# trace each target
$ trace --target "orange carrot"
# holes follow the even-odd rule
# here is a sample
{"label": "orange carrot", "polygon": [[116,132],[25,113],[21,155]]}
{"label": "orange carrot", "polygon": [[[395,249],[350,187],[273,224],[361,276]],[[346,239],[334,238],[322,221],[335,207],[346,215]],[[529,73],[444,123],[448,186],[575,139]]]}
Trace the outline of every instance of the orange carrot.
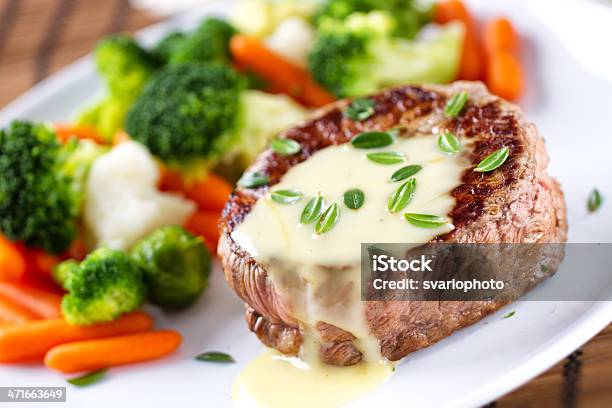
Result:
{"label": "orange carrot", "polygon": [[523,70],[517,57],[507,52],[499,52],[493,54],[488,57],[487,78],[487,84],[491,92],[503,98],[511,101],[515,101],[519,99],[523,92],[524,86]]}
{"label": "orange carrot", "polygon": [[47,353],[44,360],[47,367],[66,373],[100,369],[115,366],[141,362],[160,358],[169,354],[176,350],[183,340],[178,332],[167,330],[154,332],[111,337],[102,339],[74,342],[56,346]]}
{"label": "orange carrot", "polygon": [[511,22],[506,18],[501,17],[492,20],[486,23],[483,30],[483,38],[484,48],[488,55],[498,52],[507,52],[517,56],[520,50],[520,40],[518,35]]}
{"label": "orange carrot", "polygon": [[36,320],[38,318],[28,311],[4,299],[0,298],[0,324],[19,324],[27,322],[32,320]]}
{"label": "orange carrot", "polygon": [[220,216],[220,212],[204,211],[200,211],[190,217],[185,224],[185,228],[194,235],[203,237],[207,246],[213,255],[217,253],[217,244],[220,236],[219,234],[218,225]]}
{"label": "orange carrot", "polygon": [[49,350],[58,345],[71,342],[101,338],[126,334],[150,331],[153,325],[151,317],[141,312],[133,312],[112,322],[93,326],[83,327],[69,325],[64,319],[41,320],[29,322],[16,326],[0,327],[0,363],[28,361],[42,358]]}
{"label": "orange carrot", "polygon": [[104,138],[92,127],[84,125],[56,124],[54,126],[57,136],[60,141],[65,142],[74,137],[81,139],[91,140],[97,143],[104,144]]}
{"label": "orange carrot", "polygon": [[121,143],[131,140],[129,136],[125,131],[121,130],[120,129],[113,137],[112,141],[112,145],[115,146]]}
{"label": "orange carrot", "polygon": [[61,315],[60,310],[61,296],[36,288],[19,283],[0,282],[0,298],[19,306],[40,318],[50,319],[59,317]]}
{"label": "orange carrot", "polygon": [[185,197],[194,201],[198,204],[199,208],[205,210],[215,210],[220,211],[224,207],[227,200],[232,191],[232,186],[222,178],[210,172],[205,179],[201,181],[187,181],[182,178],[180,174],[166,168],[162,172],[162,178],[160,182],[161,189],[167,191],[174,191],[181,192]]}
{"label": "orange carrot", "polygon": [[462,1],[456,0],[440,1],[436,6],[436,10],[435,21],[441,24],[446,24],[453,21],[459,21],[464,24],[466,31],[459,79],[472,80],[480,80],[484,78],[485,62],[482,47],[478,37],[476,22],[465,6]]}
{"label": "orange carrot", "polygon": [[281,90],[307,106],[320,107],[336,100],[331,94],[317,84],[307,71],[287,61],[282,57],[268,49],[262,42],[255,38],[239,34],[232,37],[230,44],[230,50],[237,64],[256,73],[269,83],[273,87]]}
{"label": "orange carrot", "polygon": [[520,40],[518,35],[511,23],[505,18],[497,18],[490,21],[486,24],[483,32],[487,62],[486,82],[491,92],[505,99],[513,101],[519,99],[523,92],[524,88],[524,77],[519,55],[520,47]]}
{"label": "orange carrot", "polygon": [[26,270],[26,260],[16,244],[13,243],[1,235],[0,236],[0,280],[13,280],[18,279],[23,276]]}

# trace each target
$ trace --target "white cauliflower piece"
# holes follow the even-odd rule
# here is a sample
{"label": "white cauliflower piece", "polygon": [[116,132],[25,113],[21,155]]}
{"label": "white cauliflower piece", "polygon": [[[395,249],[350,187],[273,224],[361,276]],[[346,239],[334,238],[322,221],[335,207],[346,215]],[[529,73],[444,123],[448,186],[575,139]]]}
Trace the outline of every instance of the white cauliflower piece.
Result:
{"label": "white cauliflower piece", "polygon": [[290,17],[282,22],[270,36],[265,41],[268,48],[274,51],[288,60],[301,67],[306,67],[308,56],[314,41],[315,35],[315,29],[306,21],[299,17]]}
{"label": "white cauliflower piece", "polygon": [[182,225],[196,211],[196,204],[180,196],[161,192],[156,188],[160,177],[160,171],[153,157],[146,148],[138,143],[129,141],[116,146],[107,154],[97,159],[91,167],[86,186],[84,221],[95,242],[95,246],[126,250],[149,233],[160,227],[170,225]]}
{"label": "white cauliflower piece", "polygon": [[290,17],[300,17],[304,19],[309,19],[312,15],[317,5],[317,1],[307,0],[241,0],[234,6],[230,21],[240,32],[259,37],[263,37],[274,32],[279,24]]}

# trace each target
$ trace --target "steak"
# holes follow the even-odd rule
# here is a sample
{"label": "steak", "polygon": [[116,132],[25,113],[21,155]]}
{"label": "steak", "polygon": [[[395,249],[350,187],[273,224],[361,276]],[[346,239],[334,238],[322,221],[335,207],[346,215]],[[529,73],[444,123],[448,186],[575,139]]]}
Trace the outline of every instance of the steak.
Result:
{"label": "steak", "polygon": [[[436,238],[437,242],[460,243],[565,243],[567,231],[565,203],[559,184],[546,173],[548,161],[544,140],[534,125],[526,120],[520,108],[488,93],[481,83],[457,82],[451,85],[399,86],[369,97],[374,101],[375,114],[364,121],[354,121],[342,114],[351,100],[338,101],[320,110],[309,120],[285,132],[281,136],[297,141],[303,148],[297,155],[281,156],[269,149],[262,153],[248,171],[256,171],[268,175],[271,186],[278,182],[291,167],[306,160],[314,153],[329,146],[345,143],[364,131],[376,130],[385,131],[401,127],[409,134],[449,131],[469,142],[472,147],[470,160],[474,167],[486,156],[505,146],[509,147],[510,155],[504,164],[493,172],[479,173],[467,168],[462,177],[462,183],[451,192],[457,203],[449,215],[456,229]],[[236,188],[225,207],[220,223],[221,237],[218,250],[227,282],[245,303],[248,326],[264,344],[290,356],[298,354],[304,337],[298,322],[284,303],[264,268],[231,238],[231,233],[245,218],[255,203],[265,194],[269,186],[254,189]],[[364,307],[368,328],[379,343],[382,356],[394,361],[445,338],[457,330],[472,324],[503,306],[503,301],[368,301]],[[362,354],[353,343],[353,334],[325,322],[318,322],[316,326],[321,340],[319,355],[323,362],[335,365],[351,365],[361,362]],[[460,116],[450,119],[442,112],[450,96],[461,91],[467,91],[470,98]],[[527,257],[523,262],[536,261]]]}

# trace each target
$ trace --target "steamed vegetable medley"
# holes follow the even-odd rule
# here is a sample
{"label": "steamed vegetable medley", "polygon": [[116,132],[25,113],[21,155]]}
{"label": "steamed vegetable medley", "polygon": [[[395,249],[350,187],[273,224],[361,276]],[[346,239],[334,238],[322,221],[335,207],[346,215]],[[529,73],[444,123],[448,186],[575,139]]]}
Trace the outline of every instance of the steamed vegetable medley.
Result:
{"label": "steamed vegetable medley", "polygon": [[[74,335],[66,325],[92,326],[91,333],[106,333],[103,323],[113,322],[111,334],[122,334],[122,319],[142,318],[128,315],[147,301],[167,310],[190,307],[206,289],[218,237],[217,220],[232,187],[226,180],[234,181],[261,150],[283,130],[306,118],[311,110],[340,98],[363,95],[395,84],[417,82],[449,82],[458,78],[477,79],[479,65],[474,70],[473,27],[459,1],[440,4],[437,13],[431,3],[413,0],[343,0],[304,1],[243,0],[228,20],[207,16],[194,30],[171,32],[148,48],[125,33],[104,38],[95,49],[95,63],[104,86],[101,93],[77,112],[73,124],[48,124],[17,120],[0,132],[0,281],[7,281],[11,307],[0,290],[0,324],[25,324],[15,332],[0,327],[0,362],[19,359],[7,345],[13,337],[34,342],[46,330],[62,332],[48,335],[66,342],[86,339]],[[55,364],[65,350],[51,350],[40,343],[36,356],[47,355],[50,367],[68,371],[68,366]],[[63,322],[30,327],[28,321],[58,315]],[[27,308],[41,304],[41,297],[48,300],[44,314]],[[118,348],[142,340],[118,340]],[[180,336],[171,337],[173,346],[180,342]],[[142,331],[150,330],[152,324],[144,324]]]}

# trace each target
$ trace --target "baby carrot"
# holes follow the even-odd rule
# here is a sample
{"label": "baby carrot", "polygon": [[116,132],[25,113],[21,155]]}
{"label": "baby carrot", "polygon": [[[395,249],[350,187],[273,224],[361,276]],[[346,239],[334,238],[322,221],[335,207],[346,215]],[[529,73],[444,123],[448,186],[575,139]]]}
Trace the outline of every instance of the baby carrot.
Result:
{"label": "baby carrot", "polygon": [[509,20],[505,18],[496,18],[486,23],[483,33],[487,60],[486,82],[491,92],[505,99],[513,101],[519,99],[522,94],[524,87],[524,78],[519,56],[520,46],[520,38]]}
{"label": "baby carrot", "polygon": [[34,320],[38,318],[26,310],[10,302],[0,298],[0,324],[19,324]]}
{"label": "baby carrot", "polygon": [[208,248],[214,256],[217,252],[216,248],[220,236],[219,234],[218,225],[221,213],[212,211],[199,211],[190,217],[185,224],[185,228],[194,235],[203,237]]}
{"label": "baby carrot", "polygon": [[51,349],[46,355],[44,360],[47,367],[66,373],[100,369],[115,366],[141,362],[156,359],[169,354],[176,350],[182,341],[181,335],[177,332],[170,330],[128,335],[62,344]]}
{"label": "baby carrot", "polygon": [[518,35],[511,22],[507,18],[502,17],[496,18],[486,23],[483,29],[483,40],[485,51],[490,54],[497,52],[508,52],[512,54],[517,55],[520,49],[520,40]]}
{"label": "baby carrot", "polygon": [[14,280],[20,278],[26,272],[26,261],[22,253],[16,245],[1,235],[0,236],[0,280]]}
{"label": "baby carrot", "polygon": [[205,210],[213,210],[220,211],[225,205],[232,191],[232,186],[222,178],[210,172],[202,181],[186,181],[178,173],[168,169],[164,169],[162,173],[162,178],[160,184],[162,190],[182,192],[181,193],[187,198],[196,202],[199,208]]}
{"label": "baby carrot", "polygon": [[133,312],[112,322],[93,326],[83,327],[69,325],[64,319],[41,320],[29,322],[15,326],[0,327],[0,363],[27,361],[42,358],[51,348],[64,343],[101,338],[112,336],[150,331],[153,325],[151,317],[141,312]]}
{"label": "baby carrot", "polygon": [[232,37],[230,44],[230,50],[237,64],[259,75],[273,87],[282,91],[308,106],[320,107],[336,100],[333,96],[315,82],[307,71],[287,61],[277,54],[268,49],[262,42],[255,38],[239,34]]}
{"label": "baby carrot", "polygon": [[22,308],[38,318],[50,319],[60,317],[60,305],[62,297],[60,295],[30,286],[19,283],[5,282],[0,282],[0,298]]}
{"label": "baby carrot", "polygon": [[491,92],[507,100],[514,101],[520,98],[523,93],[524,85],[523,73],[521,65],[517,57],[507,52],[499,52],[488,56],[487,77],[487,84]]}
{"label": "baby carrot", "polygon": [[446,1],[437,2],[435,20],[441,24],[446,24],[453,21],[460,21],[464,24],[466,31],[459,79],[472,80],[478,80],[483,79],[484,75],[485,63],[482,47],[478,37],[476,22],[469,12],[462,1],[456,0],[450,0]]}
{"label": "baby carrot", "polygon": [[80,139],[92,140],[97,143],[104,144],[104,138],[92,127],[84,125],[55,124],[54,125],[55,131],[59,140],[65,142],[74,137]]}

